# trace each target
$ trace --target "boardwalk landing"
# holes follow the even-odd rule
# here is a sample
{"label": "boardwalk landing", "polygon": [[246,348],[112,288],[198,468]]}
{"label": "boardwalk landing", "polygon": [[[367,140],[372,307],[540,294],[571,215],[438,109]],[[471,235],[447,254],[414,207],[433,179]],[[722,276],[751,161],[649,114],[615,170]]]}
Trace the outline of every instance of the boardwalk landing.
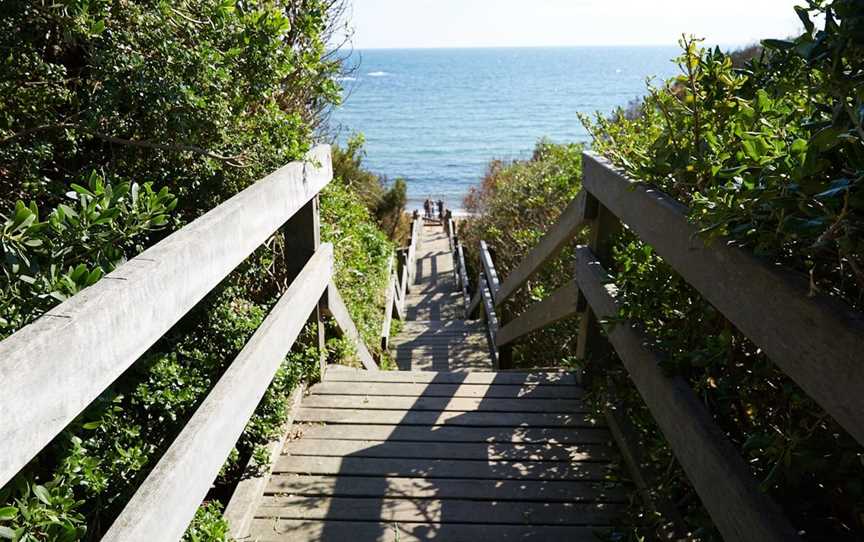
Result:
{"label": "boardwalk landing", "polygon": [[454,264],[448,238],[442,227],[437,225],[428,225],[423,228],[417,256],[415,283],[406,300],[407,317],[401,333],[391,340],[395,350],[397,364],[400,370],[458,371],[462,372],[491,371],[493,367],[483,322],[465,322],[462,294],[457,290],[454,273]]}
{"label": "boardwalk landing", "polygon": [[408,314],[412,319],[395,342],[400,367],[412,371],[372,372],[334,367],[303,401],[291,438],[286,441],[256,511],[249,539],[265,541],[389,541],[438,540],[448,542],[531,540],[590,541],[621,512],[626,497],[622,488],[604,481],[614,450],[609,432],[594,421],[582,402],[582,392],[572,375],[564,373],[493,373],[481,327],[461,321],[461,306],[452,281],[452,268],[446,238],[426,227],[419,257],[418,286],[409,301]]}

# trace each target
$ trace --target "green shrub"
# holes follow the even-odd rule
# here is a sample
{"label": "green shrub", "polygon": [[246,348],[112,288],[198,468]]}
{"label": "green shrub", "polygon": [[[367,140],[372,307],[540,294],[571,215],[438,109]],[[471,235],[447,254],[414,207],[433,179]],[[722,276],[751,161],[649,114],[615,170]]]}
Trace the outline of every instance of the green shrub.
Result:
{"label": "green shrub", "polygon": [[[768,54],[754,57],[744,69],[735,69],[732,57],[717,50],[701,50],[694,39],[682,40],[681,75],[660,88],[650,88],[639,115],[585,120],[594,137],[594,147],[635,178],[653,184],[689,206],[692,220],[700,225],[707,242],[722,234],[767,260],[798,272],[811,283],[811,290],[836,297],[858,311],[864,307],[864,242],[864,132],[859,109],[864,101],[858,82],[864,72],[864,45],[860,33],[864,12],[859,2],[838,0],[796,9],[807,31],[795,40],[764,40]],[[623,306],[621,316],[642,322],[668,357],[663,368],[688,380],[729,439],[739,448],[754,476],[808,540],[857,540],[864,534],[864,473],[862,448],[844,430],[645,244],[626,231],[617,242],[613,272]],[[622,367],[615,363],[594,391],[603,398],[607,382],[613,384],[626,416],[640,429],[643,451],[656,472],[663,473],[654,489],[677,505],[685,520],[701,539],[720,538]],[[817,13],[825,21],[822,30],[814,27]]]}
{"label": "green shrub", "polygon": [[404,212],[407,199],[407,185],[403,179],[397,179],[391,183],[386,179],[366,169],[363,164],[365,137],[361,134],[355,134],[348,141],[345,147],[334,146],[333,153],[334,174],[346,188],[359,199],[374,216],[383,230],[394,240],[400,240],[409,225]]}
{"label": "green shrub", "polygon": [[[394,254],[394,245],[377,224],[369,207],[377,208],[378,202],[357,198],[357,172],[368,175],[368,182],[380,186],[380,179],[357,167],[344,168],[340,162],[334,162],[334,181],[322,192],[321,209],[322,241],[334,243],[335,279],[351,316],[367,346],[373,353],[386,356],[380,347],[380,335],[384,317],[385,293],[389,278],[387,272],[389,263]],[[333,156],[340,155],[342,151],[335,151]],[[358,152],[360,148],[355,148],[351,153]]]}
{"label": "green shrub", "polygon": [[[471,215],[459,223],[459,234],[465,249],[472,287],[477,288],[476,279],[479,268],[479,241],[484,240],[490,248],[499,277],[506,277],[553,224],[581,188],[581,145],[557,145],[543,141],[537,144],[531,160],[510,162],[492,161],[480,187],[471,190],[463,204]],[[570,319],[541,330],[520,341],[514,350],[514,362],[518,365],[534,365],[539,358],[550,365],[556,365],[564,359],[571,359],[575,352],[576,320]],[[566,282],[572,274],[570,262],[573,253],[569,249],[550,262],[505,304],[503,314],[515,315],[523,308],[544,298]]]}
{"label": "green shrub", "polygon": [[[309,149],[323,109],[339,101],[339,63],[324,50],[341,3],[323,0],[233,2],[205,0],[166,2],[145,0],[42,3],[14,0],[4,3],[0,27],[0,175],[0,337],[9,335],[155,242]],[[278,273],[287,257],[277,236],[258,250],[178,324],[0,492],[0,536],[26,540],[98,539],[263,319],[285,287]],[[283,364],[219,477],[212,497],[225,498],[249,457],[260,454],[261,446],[278,433],[285,418],[285,400],[298,381],[317,378],[316,328],[309,326]],[[226,536],[214,503],[203,507],[186,536],[191,540],[221,540]],[[373,240],[337,248],[349,261],[355,248],[369,249]],[[355,226],[371,239],[365,215]]]}

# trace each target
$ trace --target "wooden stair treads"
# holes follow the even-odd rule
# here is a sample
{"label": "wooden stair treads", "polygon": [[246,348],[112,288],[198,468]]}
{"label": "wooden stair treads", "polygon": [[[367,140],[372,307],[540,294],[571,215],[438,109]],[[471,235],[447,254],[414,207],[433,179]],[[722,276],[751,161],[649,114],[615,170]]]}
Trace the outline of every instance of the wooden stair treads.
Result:
{"label": "wooden stair treads", "polygon": [[584,406],[581,389],[571,373],[540,373],[367,372],[337,368],[328,372],[323,382],[311,388],[298,413],[298,422],[275,464],[251,526],[252,540],[294,541],[329,540],[519,540],[587,540],[612,525],[627,504],[626,491],[610,477],[610,468],[617,454],[608,431]]}

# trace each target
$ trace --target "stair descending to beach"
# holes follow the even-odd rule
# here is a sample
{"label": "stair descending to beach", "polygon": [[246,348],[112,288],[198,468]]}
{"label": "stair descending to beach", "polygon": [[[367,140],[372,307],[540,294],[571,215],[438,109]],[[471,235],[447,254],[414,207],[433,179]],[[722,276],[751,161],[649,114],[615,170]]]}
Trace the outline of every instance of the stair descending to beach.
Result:
{"label": "stair descending to beach", "polygon": [[407,321],[391,342],[400,371],[367,371],[338,367],[328,370],[322,382],[312,387],[296,414],[293,428],[272,470],[248,530],[248,540],[273,541],[402,541],[435,540],[457,542],[529,540],[594,541],[596,532],[611,526],[626,504],[624,488],[608,481],[608,470],[616,454],[609,431],[593,418],[574,375],[566,372],[495,372],[482,322],[468,320],[453,275],[453,261],[447,237],[440,225],[425,225],[418,249],[415,282],[406,303]]}

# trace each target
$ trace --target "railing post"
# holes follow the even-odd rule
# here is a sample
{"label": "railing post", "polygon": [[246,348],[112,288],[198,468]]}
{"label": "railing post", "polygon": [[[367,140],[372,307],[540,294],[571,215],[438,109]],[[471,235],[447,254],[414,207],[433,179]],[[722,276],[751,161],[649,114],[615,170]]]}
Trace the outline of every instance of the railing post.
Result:
{"label": "railing post", "polygon": [[[299,274],[309,260],[315,253],[320,245],[320,226],[319,199],[316,194],[303,208],[290,218],[283,227],[286,274],[286,284],[290,284]],[[315,322],[317,327],[320,375],[322,379],[326,369],[326,340],[324,327],[322,319],[322,305],[326,305],[326,300],[324,296],[311,316],[309,322]]]}
{"label": "railing post", "polygon": [[[589,227],[589,235],[588,244],[594,254],[606,269],[612,269],[612,250],[614,239],[622,229],[621,221],[591,194],[586,191],[584,217]],[[585,365],[582,377],[589,381],[597,376],[602,369],[602,360],[607,359],[612,351],[607,340],[603,337],[599,323],[594,313],[585,301],[583,296],[580,292],[577,304],[580,310],[584,309],[580,322],[580,327],[577,345],[577,358],[582,359]]]}

